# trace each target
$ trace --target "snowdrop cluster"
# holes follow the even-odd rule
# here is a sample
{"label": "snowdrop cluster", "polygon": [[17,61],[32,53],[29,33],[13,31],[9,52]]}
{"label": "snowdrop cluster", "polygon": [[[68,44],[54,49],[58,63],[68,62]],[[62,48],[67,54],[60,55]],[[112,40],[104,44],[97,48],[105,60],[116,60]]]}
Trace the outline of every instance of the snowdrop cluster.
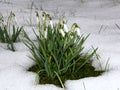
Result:
{"label": "snowdrop cluster", "polygon": [[[59,23],[53,24],[52,17],[48,14],[45,12],[43,12],[41,18],[40,17],[38,13],[36,12],[37,21],[38,25],[39,34],[35,34],[36,38],[35,42],[29,38],[29,37],[26,32],[25,39],[26,37],[25,44],[29,49],[31,53],[31,57],[30,57],[35,63],[34,67],[33,65],[32,67],[36,69],[35,71],[38,75],[39,78],[38,78],[41,84],[45,82],[45,83],[49,83],[61,86],[61,87],[65,88],[63,84],[67,79],[77,79],[81,78],[81,74],[82,76],[86,76],[84,74],[82,75],[81,71],[83,71],[84,67],[89,66],[87,65],[89,62],[90,67],[94,68],[91,65],[91,61],[94,55],[95,54],[96,54],[97,49],[96,49],[91,52],[89,52],[83,53],[84,49],[84,47],[83,45],[89,35],[85,37],[81,35],[80,37],[80,29],[76,22],[71,27],[71,28],[68,27],[66,22],[62,19],[61,19],[57,22]],[[91,69],[93,70],[95,69]],[[91,74],[91,71],[90,72]],[[81,73],[78,73],[79,72]]]}
{"label": "snowdrop cluster", "polygon": [[[37,23],[39,28],[39,30],[43,36],[45,36],[46,39],[47,37],[47,29],[49,25],[53,31],[55,29],[53,29],[55,24],[53,24],[53,21],[51,16],[49,16],[51,15],[45,12],[42,13],[42,17],[41,19],[38,13],[38,12],[36,12]],[[76,24],[78,23],[74,23],[71,27],[72,28],[68,28],[66,20],[65,22],[63,18],[59,20],[57,24],[57,27],[56,27],[59,31],[60,34],[64,37],[65,37],[66,33],[74,33],[75,31],[78,35],[82,34],[80,32],[80,27]]]}
{"label": "snowdrop cluster", "polygon": [[71,27],[70,30],[68,27],[66,22],[62,19],[63,20],[59,20],[58,27],[59,30],[63,37],[64,37],[66,33],[75,33],[75,31],[78,35],[82,34],[80,32],[80,27],[76,24],[78,23],[74,23]]}
{"label": "snowdrop cluster", "polygon": [[[47,27],[50,26],[52,27],[50,28],[53,28],[53,24],[52,17],[48,14],[49,13],[43,12],[41,17],[42,17],[41,19],[38,12],[36,12],[37,23],[39,28],[39,30],[43,36],[45,36],[46,39],[47,37]],[[42,31],[41,32],[41,30],[42,30]]]}
{"label": "snowdrop cluster", "polygon": [[15,51],[14,44],[16,42],[20,41],[20,38],[19,38],[22,31],[23,31],[23,27],[21,27],[17,26],[15,22],[16,18],[14,13],[12,12],[10,12],[10,14],[7,19],[3,19],[5,18],[2,16],[0,18],[0,42],[5,43],[7,43],[7,48],[10,50]]}

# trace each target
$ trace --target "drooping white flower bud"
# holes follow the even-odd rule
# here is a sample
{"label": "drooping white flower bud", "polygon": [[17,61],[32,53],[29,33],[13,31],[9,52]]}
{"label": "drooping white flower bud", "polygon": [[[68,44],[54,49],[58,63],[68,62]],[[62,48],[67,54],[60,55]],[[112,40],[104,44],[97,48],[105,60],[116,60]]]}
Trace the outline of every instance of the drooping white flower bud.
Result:
{"label": "drooping white flower bud", "polygon": [[78,23],[74,23],[71,28],[72,33],[73,32],[77,32],[78,35],[82,34],[80,32],[80,27],[76,24]]}
{"label": "drooping white flower bud", "polygon": [[64,30],[66,33],[69,31],[68,28],[66,24],[63,24]]}
{"label": "drooping white flower bud", "polygon": [[46,13],[44,12],[42,13],[43,21],[46,21]]}
{"label": "drooping white flower bud", "polygon": [[79,27],[75,27],[75,30],[79,36],[80,34],[81,36],[80,29]]}
{"label": "drooping white flower bud", "polygon": [[60,29],[59,31],[64,38],[65,35],[65,31],[64,33],[63,29]]}
{"label": "drooping white flower bud", "polygon": [[63,28],[66,33],[69,31],[67,26],[64,20],[62,20],[63,24]]}
{"label": "drooping white flower bud", "polygon": [[51,19],[49,22],[52,29],[53,29],[53,23]]}
{"label": "drooping white flower bud", "polygon": [[44,36],[46,40],[47,38],[47,31],[48,30],[44,31]]}
{"label": "drooping white flower bud", "polygon": [[36,10],[36,15],[37,23],[40,27],[40,17],[37,11]]}
{"label": "drooping white flower bud", "polygon": [[65,31],[64,33],[63,27],[59,22],[58,25],[58,29],[60,34],[64,37],[65,35]]}
{"label": "drooping white flower bud", "polygon": [[49,23],[52,29],[53,29],[53,23],[52,18],[49,14],[48,19],[49,17]]}

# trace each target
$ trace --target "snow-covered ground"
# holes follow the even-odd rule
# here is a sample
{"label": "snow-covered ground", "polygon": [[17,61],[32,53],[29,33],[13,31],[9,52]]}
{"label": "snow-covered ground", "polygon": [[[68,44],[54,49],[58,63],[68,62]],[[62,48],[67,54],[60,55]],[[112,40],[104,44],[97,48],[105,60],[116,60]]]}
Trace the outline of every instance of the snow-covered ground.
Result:
{"label": "snow-covered ground", "polygon": [[[109,65],[109,70],[100,76],[81,79],[79,80],[70,80],[66,81],[65,86],[67,90],[119,90],[120,88],[120,54],[119,56],[120,50],[120,29],[116,25],[120,26],[120,0],[32,0],[0,0],[0,15],[7,16],[9,15],[10,11],[14,12],[16,16],[18,24],[24,26],[31,38],[35,38],[31,32],[34,25],[34,21],[33,18],[35,15],[35,10],[40,11],[44,10],[45,11],[46,11],[52,15],[54,20],[58,20],[59,17],[66,16],[66,20],[68,20],[68,24],[70,25],[75,22],[78,23],[81,29],[81,33],[86,35],[90,33],[91,34],[87,41],[85,45],[87,49],[88,48],[92,46],[97,47],[99,48],[98,53],[99,53],[101,57],[101,61],[100,61],[103,69],[104,69],[109,58],[108,67]],[[34,82],[36,74],[31,72],[26,71],[33,63],[28,57],[29,53],[27,49],[23,43],[16,43],[15,46],[17,50],[18,51],[14,52],[4,49],[6,48],[5,44],[0,43],[0,90],[64,90],[61,88],[59,88],[53,85],[34,85]],[[96,69],[100,69],[98,67],[99,63],[95,61],[93,64],[96,68]]]}

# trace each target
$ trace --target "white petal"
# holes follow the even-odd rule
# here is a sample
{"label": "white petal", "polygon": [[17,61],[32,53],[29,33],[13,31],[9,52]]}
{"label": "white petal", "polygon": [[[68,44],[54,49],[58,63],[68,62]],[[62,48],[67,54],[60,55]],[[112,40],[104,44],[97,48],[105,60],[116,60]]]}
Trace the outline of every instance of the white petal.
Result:
{"label": "white petal", "polygon": [[53,28],[53,23],[51,19],[50,22],[51,28]]}
{"label": "white petal", "polygon": [[64,24],[64,31],[67,32],[68,32],[68,28],[66,24]]}
{"label": "white petal", "polygon": [[47,29],[44,33],[45,38],[47,38]]}
{"label": "white petal", "polygon": [[59,30],[63,37],[65,36],[65,34],[63,30],[64,29],[61,29]]}
{"label": "white petal", "polygon": [[81,33],[80,32],[80,28],[75,28],[75,30],[79,36]]}

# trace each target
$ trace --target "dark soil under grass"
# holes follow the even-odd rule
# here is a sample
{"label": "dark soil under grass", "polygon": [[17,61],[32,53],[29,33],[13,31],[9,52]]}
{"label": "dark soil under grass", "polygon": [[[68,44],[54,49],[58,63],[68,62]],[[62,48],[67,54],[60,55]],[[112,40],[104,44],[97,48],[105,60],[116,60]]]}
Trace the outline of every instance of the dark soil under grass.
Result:
{"label": "dark soil under grass", "polygon": [[[105,71],[95,71],[95,69],[92,65],[88,63],[89,64],[85,64],[78,72],[74,73],[69,73],[69,72],[65,74],[60,76],[61,79],[63,83],[67,80],[75,80],[87,77],[95,77],[100,75]],[[40,78],[39,83],[42,84],[53,84],[58,86],[61,87],[61,85],[59,80],[56,76],[52,81],[45,73],[40,73],[39,76]],[[35,66],[30,67],[28,71],[37,72],[38,72],[37,65],[33,65]]]}

